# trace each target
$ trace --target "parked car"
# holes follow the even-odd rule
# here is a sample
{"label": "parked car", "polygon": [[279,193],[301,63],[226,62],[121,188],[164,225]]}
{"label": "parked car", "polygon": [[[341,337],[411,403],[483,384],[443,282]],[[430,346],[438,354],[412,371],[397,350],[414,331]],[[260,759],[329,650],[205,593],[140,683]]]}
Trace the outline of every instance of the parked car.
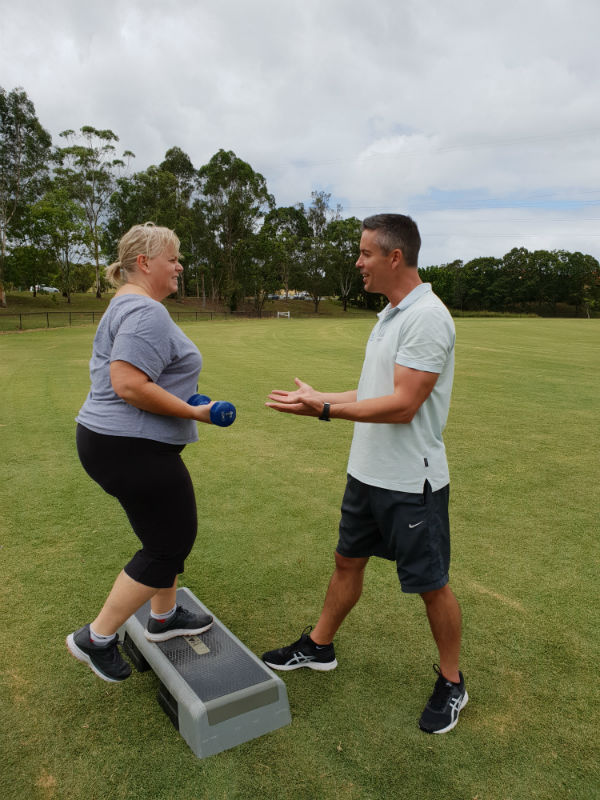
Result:
{"label": "parked car", "polygon": [[34,290],[38,292],[53,293],[59,293],[60,290],[54,287],[43,285],[36,285],[35,287],[33,286],[30,287],[30,291],[33,292]]}

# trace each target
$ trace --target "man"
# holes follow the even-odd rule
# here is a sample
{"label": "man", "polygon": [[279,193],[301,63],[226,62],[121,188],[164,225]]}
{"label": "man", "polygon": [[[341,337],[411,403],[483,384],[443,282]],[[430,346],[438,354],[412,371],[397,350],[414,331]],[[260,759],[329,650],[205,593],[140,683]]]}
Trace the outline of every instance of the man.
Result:
{"label": "man", "polygon": [[366,291],[382,293],[389,300],[369,338],[358,390],[339,393],[320,392],[296,378],[296,391],[272,391],[267,406],[281,412],[317,417],[321,420],[341,419],[355,422],[335,558],[335,566],[318,623],[289,646],[265,653],[262,659],[273,669],[288,670],[305,667],[324,672],[337,666],[332,638],[361,595],[365,568],[371,555],[395,560],[402,591],[420,594],[425,604],[428,620],[440,656],[436,686],[421,716],[419,726],[428,733],[445,733],[453,728],[468,698],[459,664],[461,636],[461,611],[448,582],[450,551],[448,511],[449,475],[442,434],[448,415],[454,368],[455,327],[447,309],[418,274],[417,263],[421,239],[415,222],[405,215],[382,214],[364,219],[357,264]]}

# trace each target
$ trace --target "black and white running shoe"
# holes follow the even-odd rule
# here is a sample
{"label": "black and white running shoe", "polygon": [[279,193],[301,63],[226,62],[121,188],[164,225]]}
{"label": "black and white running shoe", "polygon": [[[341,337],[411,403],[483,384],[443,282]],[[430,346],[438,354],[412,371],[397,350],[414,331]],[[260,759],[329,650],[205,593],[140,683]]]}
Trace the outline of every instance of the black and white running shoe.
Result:
{"label": "black and white running shoe", "polygon": [[118,633],[110,643],[103,645],[97,645],[92,641],[90,633],[90,624],[86,625],[67,636],[66,642],[68,650],[76,659],[88,665],[97,676],[107,682],[120,682],[131,676],[131,667],[122,657],[118,648]]}
{"label": "black and white running shoe", "polygon": [[316,645],[309,636],[312,626],[308,626],[301,635],[300,639],[288,646],[264,653],[262,659],[268,666],[276,670],[287,671],[305,667],[318,671],[327,671],[335,669],[337,665],[333,643],[325,645]]}
{"label": "black and white running shoe", "polygon": [[457,724],[460,712],[468,702],[468,696],[465,686],[463,675],[459,671],[460,683],[453,683],[445,679],[438,666],[434,664],[434,670],[438,675],[434,690],[420,718],[419,726],[424,732],[442,734],[452,730]]}

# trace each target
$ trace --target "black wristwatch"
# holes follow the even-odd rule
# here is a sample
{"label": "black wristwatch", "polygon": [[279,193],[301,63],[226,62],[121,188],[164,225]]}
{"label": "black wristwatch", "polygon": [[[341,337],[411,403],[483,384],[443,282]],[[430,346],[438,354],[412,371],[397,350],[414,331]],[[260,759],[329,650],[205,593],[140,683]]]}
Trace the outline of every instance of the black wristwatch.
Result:
{"label": "black wristwatch", "polygon": [[326,402],[325,401],[323,408],[323,409],[319,417],[319,420],[324,421],[330,421],[330,403]]}

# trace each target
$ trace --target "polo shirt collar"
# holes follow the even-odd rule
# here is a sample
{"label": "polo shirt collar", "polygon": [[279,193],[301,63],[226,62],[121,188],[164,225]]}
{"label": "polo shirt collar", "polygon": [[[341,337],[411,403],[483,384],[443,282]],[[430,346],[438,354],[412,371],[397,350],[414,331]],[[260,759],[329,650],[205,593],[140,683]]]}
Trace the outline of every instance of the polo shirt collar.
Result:
{"label": "polo shirt collar", "polygon": [[404,311],[424,295],[432,291],[432,287],[431,283],[422,283],[417,286],[407,295],[403,298],[397,306],[392,307],[390,303],[377,315],[381,320],[388,315],[392,315],[399,311]]}

